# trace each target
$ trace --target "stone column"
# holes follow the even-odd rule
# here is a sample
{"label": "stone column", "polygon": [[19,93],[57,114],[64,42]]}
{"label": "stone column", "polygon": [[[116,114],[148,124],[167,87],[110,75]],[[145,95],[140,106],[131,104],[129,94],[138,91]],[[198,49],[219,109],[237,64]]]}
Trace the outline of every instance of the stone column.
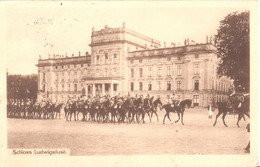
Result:
{"label": "stone column", "polygon": [[110,93],[112,97],[113,95],[113,83],[111,83],[110,86]]}
{"label": "stone column", "polygon": [[95,94],[96,92],[95,84],[93,84],[93,94],[92,92],[93,96],[97,95]]}
{"label": "stone column", "polygon": [[86,84],[85,89],[85,94],[87,97],[89,92],[88,91],[88,84]]}
{"label": "stone column", "polygon": [[102,95],[105,95],[105,83],[103,83],[102,86]]}

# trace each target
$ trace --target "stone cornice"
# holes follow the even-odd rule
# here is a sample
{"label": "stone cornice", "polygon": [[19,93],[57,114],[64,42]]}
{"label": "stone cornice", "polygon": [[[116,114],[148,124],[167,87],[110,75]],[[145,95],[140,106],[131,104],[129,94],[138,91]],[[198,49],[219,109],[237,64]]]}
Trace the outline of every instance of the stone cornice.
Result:
{"label": "stone cornice", "polygon": [[130,29],[126,28],[107,28],[103,29],[99,31],[93,31],[91,37],[99,36],[107,34],[111,34],[126,33],[142,39],[150,42],[154,44],[160,45],[160,42],[159,41],[144,35]]}
{"label": "stone cornice", "polygon": [[55,59],[48,59],[38,60],[38,64],[35,65],[39,67],[48,66],[65,65],[76,64],[83,64],[90,63],[91,59],[90,56],[81,56],[77,57],[71,57]]}
{"label": "stone cornice", "polygon": [[197,45],[182,46],[178,47],[166,48],[160,48],[156,49],[142,50],[129,52],[128,57],[128,59],[145,58],[154,58],[159,57],[157,58],[172,56],[184,56],[190,54],[210,53],[214,53],[217,54],[216,49],[215,51],[215,46],[211,44],[195,44]]}
{"label": "stone cornice", "polygon": [[138,44],[137,43],[126,40],[113,40],[115,41],[110,41],[102,42],[92,43],[88,45],[91,47],[99,46],[113,44],[118,44],[116,43],[122,44],[126,43],[131,44],[138,47],[145,49],[145,46]]}
{"label": "stone cornice", "polygon": [[83,80],[122,80],[125,78],[123,77],[83,77]]}

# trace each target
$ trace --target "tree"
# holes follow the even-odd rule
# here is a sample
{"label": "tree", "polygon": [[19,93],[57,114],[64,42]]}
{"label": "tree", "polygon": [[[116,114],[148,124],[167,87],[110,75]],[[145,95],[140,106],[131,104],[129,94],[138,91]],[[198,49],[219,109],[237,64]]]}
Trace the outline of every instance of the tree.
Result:
{"label": "tree", "polygon": [[29,75],[25,76],[19,75],[7,75],[7,98],[10,99],[27,99],[25,98],[36,99],[37,97],[37,86],[38,80],[37,75]]}
{"label": "tree", "polygon": [[242,85],[248,92],[250,84],[250,68],[249,53],[250,55],[249,44],[250,40],[249,35],[249,12],[245,11],[240,13],[236,12],[229,14],[221,21],[220,20],[220,25],[216,35],[215,36],[215,44],[217,48],[218,57],[221,58],[219,66],[217,70],[218,76],[227,76],[234,80],[234,86]]}

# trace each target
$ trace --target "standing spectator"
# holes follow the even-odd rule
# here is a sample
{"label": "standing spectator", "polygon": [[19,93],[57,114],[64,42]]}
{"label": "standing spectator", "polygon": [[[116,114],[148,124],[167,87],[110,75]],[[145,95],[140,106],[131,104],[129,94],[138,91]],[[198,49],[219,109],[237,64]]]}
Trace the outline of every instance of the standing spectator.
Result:
{"label": "standing spectator", "polygon": [[208,106],[208,113],[209,117],[208,115],[209,119],[212,119],[213,112],[211,104]]}
{"label": "standing spectator", "polygon": [[[245,149],[246,152],[250,153],[250,139],[249,142],[246,148]],[[250,133],[250,123],[248,123],[246,127],[248,133],[249,131]]]}

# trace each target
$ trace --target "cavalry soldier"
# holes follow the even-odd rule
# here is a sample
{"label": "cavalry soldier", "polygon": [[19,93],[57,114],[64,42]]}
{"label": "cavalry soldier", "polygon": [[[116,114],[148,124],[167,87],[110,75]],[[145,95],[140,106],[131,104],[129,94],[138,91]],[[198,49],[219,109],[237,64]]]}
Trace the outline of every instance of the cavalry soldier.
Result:
{"label": "cavalry soldier", "polygon": [[149,92],[146,97],[147,100],[148,98],[148,105],[151,106],[150,101],[150,97]]}
{"label": "cavalry soldier", "polygon": [[171,104],[172,107],[177,106],[179,106],[179,99],[178,101],[176,94],[175,96],[175,92],[173,92],[172,96],[171,94],[172,106]]}
{"label": "cavalry soldier", "polygon": [[237,106],[237,108],[241,108],[242,103],[244,102],[244,98],[247,96],[249,96],[249,93],[245,93],[244,94],[243,89],[241,85],[239,85],[236,90],[237,91],[234,90],[232,94],[228,95],[231,97],[233,97],[238,98],[236,99],[240,101],[239,102]]}

